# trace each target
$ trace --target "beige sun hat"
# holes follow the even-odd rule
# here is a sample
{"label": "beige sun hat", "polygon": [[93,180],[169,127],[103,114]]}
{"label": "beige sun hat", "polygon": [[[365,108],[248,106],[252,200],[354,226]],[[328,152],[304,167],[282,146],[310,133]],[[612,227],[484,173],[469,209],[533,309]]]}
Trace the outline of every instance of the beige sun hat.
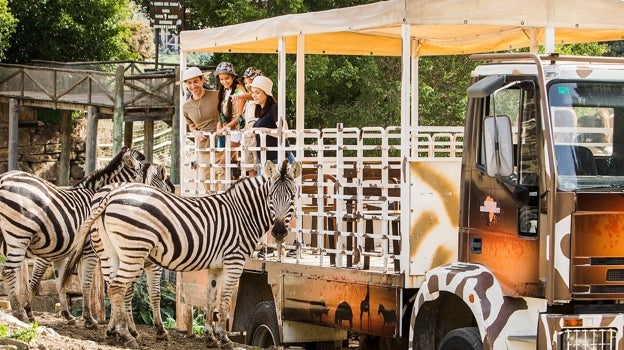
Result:
{"label": "beige sun hat", "polygon": [[182,80],[185,81],[192,78],[200,76],[203,76],[203,74],[201,70],[197,67],[189,67],[191,68],[187,68],[183,73],[183,77]]}
{"label": "beige sun hat", "polygon": [[272,94],[272,89],[273,83],[268,77],[264,76],[258,76],[253,79],[253,80],[250,86],[258,88],[264,91],[266,95],[270,96],[274,96]]}

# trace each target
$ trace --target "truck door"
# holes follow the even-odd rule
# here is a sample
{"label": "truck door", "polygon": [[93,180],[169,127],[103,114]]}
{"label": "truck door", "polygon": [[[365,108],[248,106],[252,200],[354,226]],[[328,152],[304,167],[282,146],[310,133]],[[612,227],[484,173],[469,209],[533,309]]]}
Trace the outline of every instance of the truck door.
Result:
{"label": "truck door", "polygon": [[485,265],[494,273],[507,295],[539,296],[543,293],[538,277],[538,255],[539,251],[538,234],[539,193],[541,164],[541,122],[536,100],[539,96],[536,85],[527,77],[490,76],[473,85],[469,90],[469,99],[466,130],[470,130],[464,145],[465,156],[462,172],[461,202],[464,207],[460,219],[460,260]]}

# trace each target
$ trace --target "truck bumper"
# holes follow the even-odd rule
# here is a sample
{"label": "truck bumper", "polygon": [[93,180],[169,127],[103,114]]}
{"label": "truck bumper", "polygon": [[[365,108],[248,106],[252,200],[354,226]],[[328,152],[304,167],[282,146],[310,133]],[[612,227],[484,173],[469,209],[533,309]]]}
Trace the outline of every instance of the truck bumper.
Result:
{"label": "truck bumper", "polygon": [[576,314],[572,315],[550,314],[540,314],[538,329],[538,349],[610,349],[623,349],[623,340],[624,314]]}

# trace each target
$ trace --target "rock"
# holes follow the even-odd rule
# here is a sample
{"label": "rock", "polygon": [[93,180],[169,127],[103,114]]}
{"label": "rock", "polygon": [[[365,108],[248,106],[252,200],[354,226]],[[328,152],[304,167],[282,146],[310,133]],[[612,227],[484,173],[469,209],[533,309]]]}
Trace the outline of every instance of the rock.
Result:
{"label": "rock", "polygon": [[25,350],[29,350],[29,346],[27,343],[14,339],[7,338],[3,338],[1,339],[0,340],[0,349],[5,350],[3,349]]}

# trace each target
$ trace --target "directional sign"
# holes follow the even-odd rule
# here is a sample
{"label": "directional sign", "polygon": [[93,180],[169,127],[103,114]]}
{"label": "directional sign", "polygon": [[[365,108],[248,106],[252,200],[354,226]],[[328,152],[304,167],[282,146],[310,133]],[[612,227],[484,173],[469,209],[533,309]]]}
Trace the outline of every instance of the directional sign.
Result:
{"label": "directional sign", "polygon": [[183,0],[175,1],[164,1],[150,0],[150,16],[152,20],[152,27],[163,29],[180,27],[183,22]]}

